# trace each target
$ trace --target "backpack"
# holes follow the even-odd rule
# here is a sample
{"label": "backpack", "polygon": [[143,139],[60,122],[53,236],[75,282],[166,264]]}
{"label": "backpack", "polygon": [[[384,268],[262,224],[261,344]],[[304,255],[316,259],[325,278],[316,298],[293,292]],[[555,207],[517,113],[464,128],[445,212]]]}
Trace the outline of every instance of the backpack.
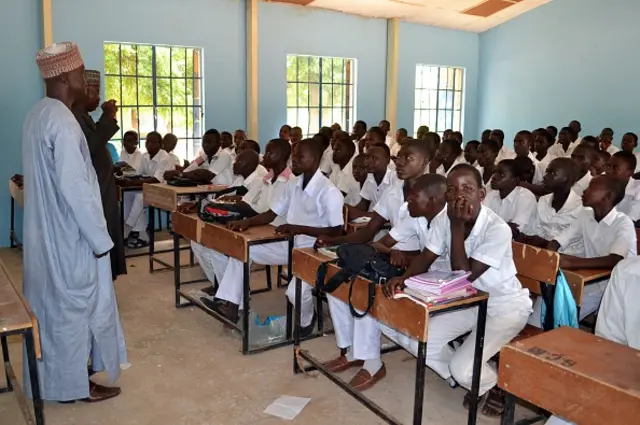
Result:
{"label": "backpack", "polygon": [[[321,264],[317,270],[316,285],[319,291],[330,293],[335,291],[342,283],[349,282],[349,306],[352,316],[359,318],[363,317],[369,312],[373,305],[375,297],[375,289],[376,285],[384,284],[387,279],[401,275],[403,270],[390,264],[390,259],[388,255],[377,253],[374,247],[367,244],[349,243],[337,247],[337,259]],[[367,306],[364,313],[358,313],[352,305],[352,296],[353,284],[359,275],[369,280]],[[325,282],[326,278],[327,264],[334,261],[341,270]]]}
{"label": "backpack", "polygon": [[225,206],[218,204],[217,205],[213,202],[205,198],[197,202],[197,216],[203,221],[213,223],[225,224],[230,221],[240,220],[245,218],[244,216],[237,212],[231,210],[231,208],[224,208]]}

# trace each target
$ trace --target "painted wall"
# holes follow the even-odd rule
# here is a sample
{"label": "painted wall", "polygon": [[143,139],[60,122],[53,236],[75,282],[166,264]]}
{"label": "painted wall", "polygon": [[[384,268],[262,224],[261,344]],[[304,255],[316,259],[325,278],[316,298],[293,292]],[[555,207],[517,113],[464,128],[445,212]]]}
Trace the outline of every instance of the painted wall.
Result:
{"label": "painted wall", "polygon": [[[0,203],[0,246],[9,246],[10,198],[8,187],[8,180],[14,174],[22,172],[22,129],[25,117],[29,109],[43,97],[44,89],[35,60],[36,52],[43,46],[41,0],[4,0],[0,14],[0,39],[5,40],[0,45],[0,96],[0,128],[2,128],[2,154],[0,158],[0,180],[4,186],[2,199]],[[16,227],[20,236],[22,227],[22,210],[17,206]]]}
{"label": "painted wall", "polygon": [[465,68],[464,103],[464,113],[462,131],[467,141],[479,137],[477,121],[477,103],[479,64],[479,36],[475,33],[453,30],[402,22],[399,28],[399,70],[398,93],[398,128],[405,127],[411,135],[414,129],[415,89],[415,73],[417,64],[461,67]]}
{"label": "painted wall", "polygon": [[556,0],[495,28],[481,35],[480,89],[480,128],[503,128],[509,141],[517,130],[552,125],[565,126],[573,119],[581,120],[584,135],[598,134],[603,127],[613,127],[617,145],[624,131],[640,131],[640,123],[638,111],[640,63],[640,28],[636,22],[640,12],[640,2],[633,0]]}
{"label": "painted wall", "polygon": [[90,1],[64,0],[53,0],[53,34],[56,41],[72,40],[78,43],[87,67],[104,70],[104,57],[103,42],[108,41],[202,47],[204,52],[205,106],[205,128],[233,129],[246,127],[245,7],[242,0],[191,0],[182,3],[170,0],[113,0],[100,6]]}
{"label": "painted wall", "polygon": [[386,20],[365,18],[341,13],[280,4],[259,2],[259,60],[258,64],[259,106],[259,140],[263,146],[269,139],[277,137],[280,126],[286,122],[286,54],[293,54],[353,58],[356,58],[356,117],[367,122],[368,125],[375,125],[384,118],[385,108],[386,74],[386,47],[387,25]]}

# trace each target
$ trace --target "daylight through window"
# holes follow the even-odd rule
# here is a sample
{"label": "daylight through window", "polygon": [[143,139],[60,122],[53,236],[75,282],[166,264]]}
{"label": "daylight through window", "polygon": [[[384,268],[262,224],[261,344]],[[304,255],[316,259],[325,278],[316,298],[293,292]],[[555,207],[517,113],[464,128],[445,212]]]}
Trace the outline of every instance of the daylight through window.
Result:
{"label": "daylight through window", "polygon": [[418,64],[416,68],[415,93],[414,134],[417,134],[417,129],[422,125],[428,126],[430,130],[442,134],[447,128],[456,131],[461,131],[463,113],[464,73],[464,68],[444,67]]}

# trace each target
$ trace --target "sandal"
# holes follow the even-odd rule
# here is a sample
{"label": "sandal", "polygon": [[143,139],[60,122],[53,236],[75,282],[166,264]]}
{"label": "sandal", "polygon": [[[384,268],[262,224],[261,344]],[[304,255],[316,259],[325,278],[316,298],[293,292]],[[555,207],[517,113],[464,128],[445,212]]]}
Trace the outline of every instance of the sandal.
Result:
{"label": "sandal", "polygon": [[493,418],[500,417],[504,411],[505,394],[498,386],[494,387],[485,394],[486,397],[482,406],[482,410],[481,411],[482,415]]}
{"label": "sandal", "polygon": [[129,239],[127,246],[131,249],[138,249],[147,247],[150,243],[146,241],[138,238],[134,238],[136,239]]}

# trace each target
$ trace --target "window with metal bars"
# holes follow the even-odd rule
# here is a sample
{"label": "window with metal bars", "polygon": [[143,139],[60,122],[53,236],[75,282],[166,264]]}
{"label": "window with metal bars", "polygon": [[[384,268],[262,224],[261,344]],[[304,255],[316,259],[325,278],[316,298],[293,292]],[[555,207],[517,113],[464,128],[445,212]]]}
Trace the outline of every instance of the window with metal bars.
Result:
{"label": "window with metal bars", "polygon": [[339,123],[343,130],[350,131],[354,121],[355,91],[354,87],[355,59],[291,55],[287,55],[287,124],[300,127],[306,137],[316,134],[322,126],[330,126],[335,123]]}
{"label": "window with metal bars", "polygon": [[461,131],[464,107],[463,103],[464,95],[464,68],[444,67],[417,64],[416,69],[415,92],[414,127],[415,136],[419,127],[425,125],[432,131],[442,134],[447,128],[456,131]]}
{"label": "window with metal bars", "polygon": [[163,135],[173,133],[178,137],[179,141],[174,153],[182,159],[192,159],[200,147],[204,124],[202,61],[202,52],[200,48],[120,43],[104,43],[105,67],[105,99],[115,99],[119,105],[118,116],[120,131],[112,138],[112,143],[120,150],[124,132],[131,130],[138,131],[140,138],[140,144],[144,149],[144,140],[148,132],[156,131]]}

